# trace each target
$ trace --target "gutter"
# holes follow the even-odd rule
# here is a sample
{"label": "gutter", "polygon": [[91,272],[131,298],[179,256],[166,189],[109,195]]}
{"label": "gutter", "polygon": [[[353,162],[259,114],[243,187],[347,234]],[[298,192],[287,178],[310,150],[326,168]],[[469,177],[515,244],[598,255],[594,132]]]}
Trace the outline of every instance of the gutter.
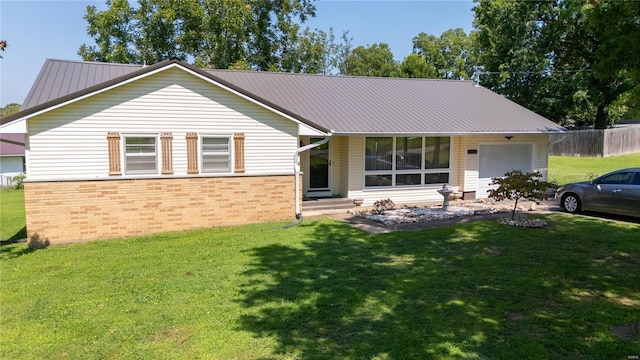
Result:
{"label": "gutter", "polygon": [[300,161],[299,157],[300,153],[327,143],[329,141],[329,137],[327,137],[322,140],[318,142],[314,143],[298,148],[294,153],[293,160],[294,164],[295,180],[295,216],[297,221],[284,227],[287,228],[298,224],[302,222],[303,218],[301,212],[300,187],[300,177],[301,173],[300,168]]}

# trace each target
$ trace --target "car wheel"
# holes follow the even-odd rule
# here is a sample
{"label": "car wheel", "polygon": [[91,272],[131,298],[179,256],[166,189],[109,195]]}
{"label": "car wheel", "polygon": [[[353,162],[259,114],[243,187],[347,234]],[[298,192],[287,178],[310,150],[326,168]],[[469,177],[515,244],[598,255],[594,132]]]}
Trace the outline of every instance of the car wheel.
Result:
{"label": "car wheel", "polygon": [[575,213],[579,213],[581,209],[581,202],[577,195],[572,193],[567,193],[569,194],[564,195],[562,199],[562,205],[563,209],[570,213],[574,214]]}

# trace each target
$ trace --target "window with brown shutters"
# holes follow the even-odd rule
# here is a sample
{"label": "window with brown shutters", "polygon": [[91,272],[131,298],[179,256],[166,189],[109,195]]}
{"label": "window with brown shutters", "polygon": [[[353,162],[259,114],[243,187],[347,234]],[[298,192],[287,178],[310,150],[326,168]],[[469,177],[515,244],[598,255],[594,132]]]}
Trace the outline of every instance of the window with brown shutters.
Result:
{"label": "window with brown shutters", "polygon": [[158,174],[158,135],[137,135],[124,135],[124,170],[125,174]]}
{"label": "window with brown shutters", "polygon": [[117,176],[122,175],[121,167],[120,146],[120,141],[121,137],[119,133],[115,132],[108,132],[107,136],[108,144],[109,166],[109,176]]}
{"label": "window with brown shutters", "polygon": [[198,135],[195,133],[186,133],[187,151],[187,174],[199,174],[198,165]]}
{"label": "window with brown shutters", "polygon": [[235,133],[234,136],[234,173],[245,173],[244,154],[244,149],[245,137],[244,133]]}
{"label": "window with brown shutters", "polygon": [[170,132],[165,132],[160,135],[162,150],[162,167],[161,174],[165,175],[169,175],[173,174],[172,143],[173,137]]}

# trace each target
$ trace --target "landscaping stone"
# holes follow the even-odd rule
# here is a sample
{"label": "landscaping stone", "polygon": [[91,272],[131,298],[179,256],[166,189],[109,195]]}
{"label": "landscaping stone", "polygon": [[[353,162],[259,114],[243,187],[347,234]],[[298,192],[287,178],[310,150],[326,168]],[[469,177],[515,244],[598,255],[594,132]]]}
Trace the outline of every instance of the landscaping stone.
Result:
{"label": "landscaping stone", "polygon": [[[354,214],[376,222],[388,227],[406,224],[432,222],[465,217],[482,216],[486,216],[494,214],[509,214],[509,216],[498,220],[502,223],[510,226],[529,227],[539,227],[546,226],[547,223],[539,219],[520,216],[514,220],[510,220],[510,214],[513,208],[513,204],[508,202],[494,202],[483,199],[471,201],[461,201],[451,204],[445,212],[441,205],[421,206],[406,206],[396,209],[389,209],[383,210],[378,207],[371,209],[356,210],[352,213]],[[539,208],[534,203],[527,208],[524,204],[518,207],[518,212],[535,211]]]}

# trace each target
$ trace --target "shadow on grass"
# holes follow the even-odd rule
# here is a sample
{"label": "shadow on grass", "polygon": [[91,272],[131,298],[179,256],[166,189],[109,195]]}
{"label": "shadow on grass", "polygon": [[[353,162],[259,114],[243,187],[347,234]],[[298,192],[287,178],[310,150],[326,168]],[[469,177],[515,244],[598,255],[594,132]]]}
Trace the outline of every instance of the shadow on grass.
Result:
{"label": "shadow on grass", "polygon": [[18,242],[27,238],[27,233],[26,226],[25,226],[17,232],[6,240],[0,240],[0,246],[14,243]]}
{"label": "shadow on grass", "polygon": [[588,354],[617,358],[632,354],[639,344],[616,338],[610,331],[611,327],[640,319],[640,250],[637,240],[640,236],[639,228],[589,219],[577,219],[562,214],[545,217],[555,225],[542,229],[514,228],[487,221],[452,227],[377,235],[368,235],[344,224],[329,222],[302,225],[314,230],[302,247],[273,245],[251,249],[252,264],[241,287],[240,301],[248,310],[241,320],[241,329],[277,340],[276,354],[308,359],[331,358],[421,359],[428,358],[525,358],[535,354],[543,358],[566,358]]}
{"label": "shadow on grass", "polygon": [[[34,234],[28,241],[26,238],[26,227],[24,227],[7,241],[0,241],[0,255],[8,259],[17,257],[34,252],[35,250],[47,248],[50,244],[49,239],[42,239],[38,234]],[[26,247],[21,247],[16,243],[24,243]],[[13,246],[8,246],[8,245],[16,244]]]}

